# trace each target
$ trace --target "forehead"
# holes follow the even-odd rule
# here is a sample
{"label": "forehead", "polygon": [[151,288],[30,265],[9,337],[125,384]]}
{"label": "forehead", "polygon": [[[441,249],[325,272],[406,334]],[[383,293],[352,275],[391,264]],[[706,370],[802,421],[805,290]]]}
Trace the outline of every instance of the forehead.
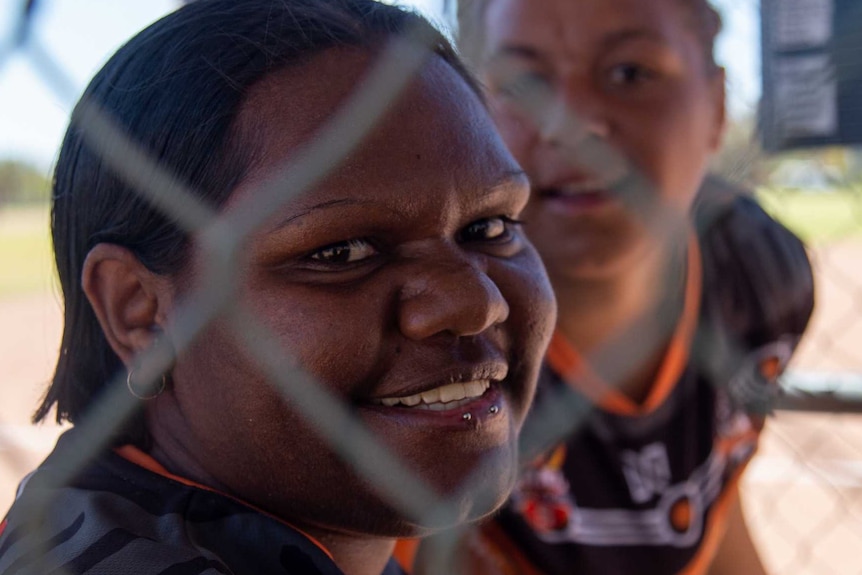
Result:
{"label": "forehead", "polygon": [[[401,93],[393,101],[357,147],[332,169],[321,186],[313,192],[314,198],[300,197],[297,201],[320,201],[322,196],[352,194],[405,197],[404,190],[428,190],[432,188],[472,188],[500,178],[500,172],[516,168],[514,161],[497,135],[482,103],[465,81],[441,58],[435,55],[419,70]],[[250,93],[238,119],[239,125],[257,144],[259,158],[250,176],[237,192],[241,194],[257,180],[283,165],[296,150],[313,142],[320,131],[356,94],[379,56],[374,51],[348,48],[337,48],[326,51],[306,63],[267,77]],[[352,129],[359,121],[359,116],[348,124]]]}
{"label": "forehead", "polygon": [[486,29],[486,47],[493,52],[507,45],[528,46],[547,53],[564,51],[567,47],[606,42],[610,36],[633,32],[641,32],[658,39],[673,43],[680,41],[688,30],[688,19],[685,7],[677,0],[488,0],[483,22]]}

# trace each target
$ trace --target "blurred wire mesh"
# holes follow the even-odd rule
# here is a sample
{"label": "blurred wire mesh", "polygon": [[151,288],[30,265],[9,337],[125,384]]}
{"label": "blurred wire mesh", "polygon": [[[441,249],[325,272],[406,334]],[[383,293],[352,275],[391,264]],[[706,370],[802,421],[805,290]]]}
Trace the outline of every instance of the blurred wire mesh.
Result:
{"label": "blurred wire mesh", "polygon": [[[849,149],[810,150],[772,157],[761,151],[754,128],[756,117],[752,114],[734,122],[715,168],[720,174],[755,191],[765,208],[808,241],[818,283],[817,306],[813,323],[784,382],[787,391],[781,407],[762,439],[760,454],[748,472],[744,485],[745,503],[754,534],[771,574],[862,574],[862,556],[853,551],[862,543],[862,418],[854,414],[862,411],[862,180],[862,154]],[[360,141],[426,57],[421,50],[408,51],[399,43],[383,56],[374,73],[332,122],[322,128],[316,140],[262,190],[268,199],[229,221],[205,210],[122,135],[122,131],[94,105],[83,108],[75,120],[86,126],[92,146],[102,150],[111,167],[136,183],[152,202],[192,229],[209,228],[212,281],[206,284],[222,288],[209,290],[179,314],[179,352],[213,316],[231,308],[232,249],[273,207],[290,199],[278,189],[300,191],[312,186]],[[346,409],[303,374],[282,368],[291,364],[287,349],[256,347],[251,350],[276,386],[311,413],[329,416],[310,418],[344,458],[394,498],[393,502],[411,516],[442,520],[452,510],[384,448]],[[58,61],[32,33],[36,14],[51,2],[28,0],[18,5],[18,15],[7,37],[0,39],[0,75],[13,58],[22,59],[70,111],[77,96],[75,87]],[[50,447],[48,440],[29,444],[21,439],[20,427],[0,419],[0,484],[10,498],[15,484]],[[80,465],[134,406],[122,385],[116,385],[87,424],[88,448],[80,450]],[[242,310],[232,309],[239,334],[249,342],[274,341],[260,334],[265,327]],[[662,339],[622,334],[607,347],[618,355],[638,355],[637,343]],[[577,424],[568,412],[549,417],[548,436],[555,437]],[[3,309],[3,330],[16,331],[12,303]],[[146,357],[155,375],[169,364],[171,357]],[[725,11],[749,7],[754,0],[726,2]],[[39,381],[9,381],[38,388]],[[447,1],[443,12],[452,14],[452,6]],[[656,220],[655,230],[667,229]],[[411,38],[414,47],[424,39]]]}

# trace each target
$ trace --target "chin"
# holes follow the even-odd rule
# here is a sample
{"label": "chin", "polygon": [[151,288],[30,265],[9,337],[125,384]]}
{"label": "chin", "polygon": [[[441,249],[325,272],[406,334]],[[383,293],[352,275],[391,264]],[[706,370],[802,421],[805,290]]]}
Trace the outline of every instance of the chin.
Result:
{"label": "chin", "polygon": [[[460,481],[457,488],[445,489],[446,495],[440,495],[441,502],[454,506],[455,516],[450,515],[438,521],[432,516],[419,522],[403,520],[398,527],[397,537],[425,537],[450,529],[480,521],[494,514],[506,503],[516,483],[518,471],[516,448],[512,448],[494,457],[501,460],[484,468],[480,475],[470,474],[466,480]],[[441,511],[435,508],[431,513]],[[471,484],[466,486],[465,481]]]}
{"label": "chin", "polygon": [[580,250],[557,254],[545,261],[550,274],[561,280],[576,282],[590,282],[614,280],[623,276],[634,268],[642,267],[646,262],[653,261],[660,255],[657,244],[647,237],[639,237],[624,241],[615,242],[609,245],[593,244],[589,250]]}

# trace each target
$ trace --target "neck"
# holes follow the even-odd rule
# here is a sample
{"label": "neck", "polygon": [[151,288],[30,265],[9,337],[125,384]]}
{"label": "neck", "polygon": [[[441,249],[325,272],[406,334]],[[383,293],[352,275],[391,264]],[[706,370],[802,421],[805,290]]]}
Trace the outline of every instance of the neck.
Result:
{"label": "neck", "polygon": [[[354,534],[335,532],[331,530],[296,523],[294,525],[318,541],[331,555],[337,566],[347,575],[381,575],[394,549],[395,540],[391,538],[360,537]],[[198,464],[193,452],[187,449],[170,434],[160,432],[167,427],[158,423],[164,423],[164,418],[171,416],[171,409],[155,411],[151,409],[148,413],[149,424],[148,428],[152,430],[153,442],[149,455],[169,471],[194,482],[227,494],[231,494],[230,490]]]}
{"label": "neck", "polygon": [[559,304],[558,328],[570,343],[583,354],[593,370],[604,380],[639,404],[648,395],[683,307],[685,282],[685,268],[678,255],[668,254],[666,249],[661,256],[644,258],[615,275],[599,278],[551,278]]}
{"label": "neck", "polygon": [[356,535],[313,529],[306,531],[318,540],[331,554],[337,566],[347,575],[380,575],[383,571],[393,552],[395,544],[394,539],[380,538],[361,538]]}

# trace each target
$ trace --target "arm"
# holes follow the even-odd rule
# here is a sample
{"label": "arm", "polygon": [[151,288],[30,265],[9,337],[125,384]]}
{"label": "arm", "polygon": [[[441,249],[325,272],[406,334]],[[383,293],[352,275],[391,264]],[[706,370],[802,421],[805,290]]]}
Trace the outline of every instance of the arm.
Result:
{"label": "arm", "polygon": [[[777,365],[778,371],[769,370],[761,353],[776,342],[789,341],[792,348],[806,328],[814,306],[814,278],[804,245],[795,235],[770,217],[745,193],[727,186],[716,180],[710,180],[704,187],[694,212],[703,246],[706,295],[713,338],[704,358],[712,367],[716,385],[727,385],[738,405],[748,411],[756,429],[760,429],[777,391],[775,378],[784,366],[783,360]],[[710,570],[710,575],[764,575],[765,571],[748,530],[737,490],[733,495],[725,532]],[[741,363],[753,356],[755,362],[747,366],[752,371],[748,377],[736,378]],[[732,387],[731,382],[748,380],[752,385],[747,387]],[[762,388],[765,394],[748,393]]]}
{"label": "arm", "polygon": [[748,527],[745,520],[738,489],[736,490],[728,519],[727,530],[723,538],[709,572],[709,575],[766,575],[766,572],[750,534]]}
{"label": "arm", "polygon": [[[765,213],[754,200],[741,193],[734,195],[722,187],[704,185],[696,218],[703,226],[700,230],[704,272],[704,315],[702,325],[707,336],[700,352],[701,357],[716,386],[730,385],[736,403],[753,415],[761,417],[770,411],[778,394],[776,377],[784,367],[808,324],[814,305],[814,278],[804,245],[795,235]],[[740,378],[741,365],[751,374]]]}

